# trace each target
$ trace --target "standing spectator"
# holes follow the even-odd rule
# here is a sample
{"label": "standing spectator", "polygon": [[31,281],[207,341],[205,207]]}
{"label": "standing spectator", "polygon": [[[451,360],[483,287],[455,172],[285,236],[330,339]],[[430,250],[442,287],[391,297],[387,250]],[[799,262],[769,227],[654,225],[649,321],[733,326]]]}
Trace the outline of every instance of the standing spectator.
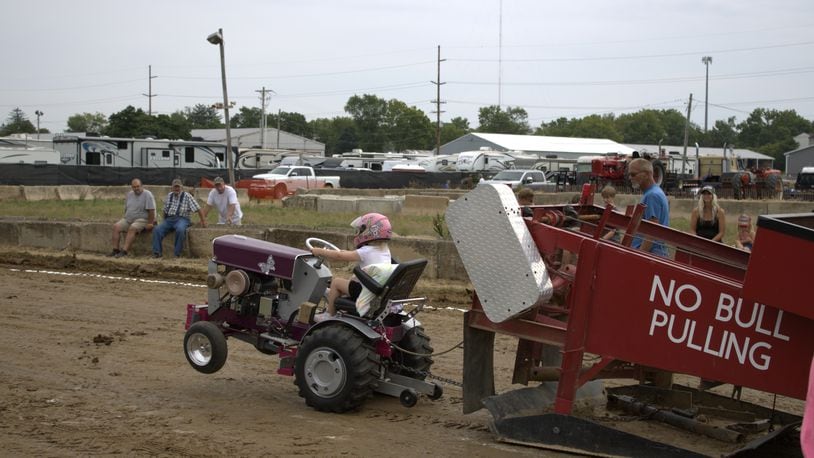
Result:
{"label": "standing spectator", "polygon": [[[669,204],[665,194],[653,178],[653,165],[647,160],[639,157],[630,162],[628,169],[629,178],[634,189],[641,189],[643,193],[640,203],[645,204],[643,219],[669,227]],[[646,240],[638,234],[631,243],[631,247],[652,253],[664,257],[668,256],[666,247],[662,241]]]}
{"label": "standing spectator", "polygon": [[212,207],[216,207],[219,215],[218,224],[223,224],[239,226],[243,216],[236,192],[231,186],[226,185],[222,177],[216,177],[214,180],[214,189],[209,192],[206,208],[204,210],[204,218],[208,214]]}
{"label": "standing spectator", "polygon": [[726,225],[724,209],[719,206],[713,186],[704,186],[701,190],[697,205],[692,211],[691,215],[690,226],[691,232],[701,237],[722,243],[725,233],[725,229]]}
{"label": "standing spectator", "polygon": [[522,188],[517,194],[517,200],[521,210],[521,217],[533,217],[533,211],[529,206],[534,205],[534,194],[532,190],[528,188]]}
{"label": "standing spectator", "polygon": [[616,189],[610,185],[605,185],[601,191],[601,196],[606,206],[610,205],[615,208],[615,197],[617,193]]}
{"label": "standing spectator", "polygon": [[751,216],[743,214],[738,217],[738,230],[735,245],[739,249],[751,252],[754,243],[755,233],[751,223]]}
{"label": "standing spectator", "polygon": [[163,211],[163,221],[155,229],[153,235],[153,258],[162,258],[162,240],[170,231],[175,231],[174,256],[180,258],[186,236],[187,228],[191,225],[190,214],[196,211],[199,215],[202,227],[206,227],[205,215],[194,197],[190,194],[182,190],[182,182],[179,178],[172,181],[172,190],[168,195],[165,201]]}
{"label": "standing spectator", "polygon": [[[139,178],[134,178],[131,182],[131,186],[132,190],[127,193],[125,200],[125,210],[124,217],[113,225],[112,238],[112,242],[113,250],[109,256],[114,257],[128,256],[127,255],[135,239],[136,235],[144,230],[152,230],[154,226],[156,214],[155,213],[156,206],[153,194],[149,191],[144,189]],[[119,249],[120,243],[120,233],[126,232],[125,242],[122,250]]]}
{"label": "standing spectator", "polygon": [[[616,189],[610,185],[605,185],[601,191],[601,196],[606,206],[610,205],[612,208],[616,208],[615,203]],[[602,236],[602,239],[617,242],[621,242],[622,234],[618,229],[610,229],[606,234]]]}

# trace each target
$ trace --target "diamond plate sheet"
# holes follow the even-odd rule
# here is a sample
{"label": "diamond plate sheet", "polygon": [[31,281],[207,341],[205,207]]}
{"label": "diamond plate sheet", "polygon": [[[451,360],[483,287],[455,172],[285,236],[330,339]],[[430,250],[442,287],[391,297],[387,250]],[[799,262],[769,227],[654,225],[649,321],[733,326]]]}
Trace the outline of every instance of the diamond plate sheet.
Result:
{"label": "diamond plate sheet", "polygon": [[475,288],[486,315],[493,322],[502,322],[528,310],[537,304],[548,300],[552,293],[551,281],[542,259],[521,215],[514,193],[507,185],[483,183],[450,205],[446,213],[446,222],[469,277]]}

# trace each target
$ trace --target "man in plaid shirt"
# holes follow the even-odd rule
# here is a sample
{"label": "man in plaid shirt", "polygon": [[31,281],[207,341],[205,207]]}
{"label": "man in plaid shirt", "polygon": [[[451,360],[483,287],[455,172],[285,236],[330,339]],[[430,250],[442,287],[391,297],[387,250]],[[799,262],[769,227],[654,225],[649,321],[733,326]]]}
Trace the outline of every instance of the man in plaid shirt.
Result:
{"label": "man in plaid shirt", "polygon": [[172,181],[172,190],[165,200],[163,210],[164,220],[153,231],[153,258],[162,258],[162,240],[170,232],[175,231],[174,256],[179,257],[183,249],[187,228],[191,225],[190,214],[194,212],[198,213],[202,227],[206,227],[206,220],[200,206],[192,195],[182,190],[182,182],[179,178]]}

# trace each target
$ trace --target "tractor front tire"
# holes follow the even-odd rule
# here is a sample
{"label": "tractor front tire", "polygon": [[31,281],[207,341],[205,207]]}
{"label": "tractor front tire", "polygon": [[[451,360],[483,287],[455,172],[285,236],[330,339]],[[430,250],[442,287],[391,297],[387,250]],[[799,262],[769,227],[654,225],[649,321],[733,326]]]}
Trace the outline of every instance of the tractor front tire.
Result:
{"label": "tractor front tire", "polygon": [[210,374],[216,372],[222,368],[228,356],[228,349],[225,336],[218,326],[211,322],[205,321],[198,321],[190,326],[185,334],[184,341],[184,352],[187,360],[192,367],[201,373]]}
{"label": "tractor front tire", "polygon": [[305,399],[307,405],[319,411],[341,413],[358,408],[372,393],[378,377],[379,357],[370,342],[348,327],[342,324],[330,324],[316,330],[304,338],[298,350],[295,366],[295,383],[299,389],[299,395]]}

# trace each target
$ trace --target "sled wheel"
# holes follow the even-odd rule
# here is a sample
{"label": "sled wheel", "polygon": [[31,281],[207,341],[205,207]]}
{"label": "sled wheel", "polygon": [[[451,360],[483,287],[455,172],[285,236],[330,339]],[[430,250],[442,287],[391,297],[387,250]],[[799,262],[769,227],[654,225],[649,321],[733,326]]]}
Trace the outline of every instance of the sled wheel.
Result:
{"label": "sled wheel", "polygon": [[222,368],[227,358],[228,353],[228,349],[225,336],[215,323],[204,321],[200,321],[191,325],[187,331],[184,338],[184,347],[186,359],[193,368],[202,373],[209,374],[216,372]]}
{"label": "sled wheel", "polygon": [[295,366],[295,382],[299,389],[299,395],[305,399],[306,404],[318,410],[339,413],[358,408],[372,393],[374,385],[378,377],[379,358],[369,341],[344,325],[326,325],[305,337],[298,351]]}
{"label": "sled wheel", "polygon": [[418,398],[416,391],[412,389],[405,389],[400,393],[399,398],[401,404],[405,407],[411,408],[417,404]]}
{"label": "sled wheel", "polygon": [[[397,364],[393,371],[412,378],[420,380],[424,380],[433,363],[433,359],[429,356],[419,356],[403,352],[397,348],[394,348],[392,359]],[[410,352],[425,355],[433,354],[433,348],[430,343],[430,339],[424,332],[424,328],[420,326],[416,326],[408,331],[405,335],[396,345],[401,348]],[[401,371],[400,366],[408,369]]]}
{"label": "sled wheel", "polygon": [[434,386],[433,393],[427,397],[432,400],[436,400],[440,399],[443,395],[443,388],[440,384],[435,384]]}

